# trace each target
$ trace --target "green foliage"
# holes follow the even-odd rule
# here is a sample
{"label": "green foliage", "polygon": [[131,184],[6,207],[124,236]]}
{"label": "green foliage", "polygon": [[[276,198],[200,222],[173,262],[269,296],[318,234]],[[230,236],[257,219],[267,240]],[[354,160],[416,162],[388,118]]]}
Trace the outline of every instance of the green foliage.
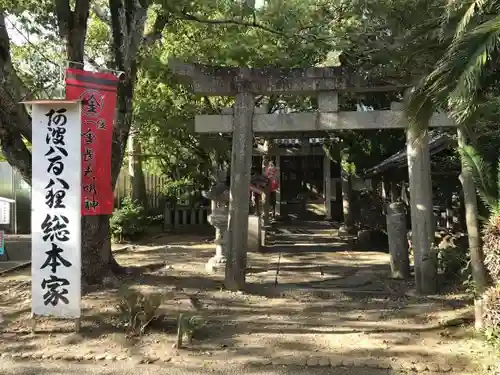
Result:
{"label": "green foliage", "polygon": [[491,277],[496,283],[500,283],[500,217],[497,215],[493,215],[490,219],[484,229],[483,234],[483,251],[485,255],[485,265],[488,270]]}
{"label": "green foliage", "polygon": [[135,239],[143,233],[148,225],[148,221],[146,217],[144,208],[131,200],[131,198],[127,197],[122,200],[121,207],[118,209],[114,210],[113,214],[110,220],[110,226],[112,237],[117,241],[121,241],[125,239],[131,240]]}
{"label": "green foliage", "polygon": [[63,84],[63,67],[66,65],[60,59],[53,43],[49,41],[39,41],[38,43],[17,45],[12,46],[12,59],[20,79],[29,87],[30,93],[34,98],[43,99],[50,99],[64,97]]}
{"label": "green foliage", "polygon": [[483,299],[484,307],[483,305],[484,316],[485,330],[484,334],[487,342],[497,349],[500,354],[500,283],[495,286],[491,286],[484,294]]}
{"label": "green foliage", "polygon": [[206,137],[195,135],[193,126],[195,114],[202,113],[207,105],[205,102],[196,99],[186,88],[168,83],[172,79],[167,69],[153,57],[143,63],[144,69],[141,73],[138,81],[134,117],[139,130],[138,139],[141,143],[142,151],[148,156],[144,162],[144,167],[154,173],[162,175],[173,180],[188,178],[195,180],[202,185],[206,183],[208,176],[211,172],[214,155],[214,150],[223,150],[221,154],[230,149],[228,142],[217,138],[210,140]]}
{"label": "green foliage", "polygon": [[119,291],[119,300],[116,306],[122,323],[126,329],[128,334],[135,336],[142,335],[150,323],[159,316],[159,309],[163,301],[163,296],[159,294],[145,294],[139,291],[138,291],[125,288]]}
{"label": "green foliage", "polygon": [[182,178],[184,179],[166,181],[163,188],[163,193],[166,199],[169,203],[173,205],[177,204],[182,201],[187,201],[193,203],[195,197],[199,194],[199,190],[195,182],[186,178]]}
{"label": "green foliage", "polygon": [[[408,49],[403,41],[415,41],[414,30],[435,10],[433,5],[439,1],[426,0],[398,1],[339,1],[311,0],[271,1],[254,10],[237,2],[226,0],[214,2],[204,0],[175,2],[162,0],[153,2],[148,11],[147,32],[151,31],[157,12],[166,11],[169,21],[158,44],[141,49],[139,70],[134,99],[134,123],[137,127],[144,157],[144,167],[173,180],[187,177],[196,181],[200,186],[207,185],[216,158],[228,161],[229,142],[221,136],[202,136],[193,133],[193,117],[200,113],[218,113],[222,107],[232,104],[233,98],[198,98],[177,82],[166,65],[168,58],[174,56],[190,62],[236,66],[276,66],[289,67],[322,66],[343,63],[373,77],[397,74],[410,76],[414,75],[416,55],[422,61],[434,61],[428,54],[416,54],[410,59],[404,54]],[[400,135],[391,131],[376,131],[368,135],[357,132],[342,132],[341,136],[350,142],[353,167],[358,169],[371,166],[400,148],[405,143]],[[54,5],[49,0],[40,3],[43,9],[32,23],[29,14],[36,12],[36,3],[24,0],[18,0],[13,3],[11,12],[17,14],[26,30],[41,35],[41,28],[48,29],[50,44],[37,40],[33,43],[38,51],[48,52],[49,59],[55,58],[63,46],[54,23]],[[105,1],[95,1],[89,18],[85,50],[88,61],[97,61],[100,66],[112,67],[109,26],[96,15],[95,6],[100,7],[109,16],[109,9]],[[52,85],[54,67],[41,56],[22,79],[40,95],[49,96],[41,88]],[[277,96],[261,99],[269,102],[271,112],[281,107],[312,111],[316,105],[314,98]],[[375,108],[385,108],[398,96],[377,93],[343,99],[341,108],[354,108],[359,102]],[[15,64],[24,62],[20,53]]]}

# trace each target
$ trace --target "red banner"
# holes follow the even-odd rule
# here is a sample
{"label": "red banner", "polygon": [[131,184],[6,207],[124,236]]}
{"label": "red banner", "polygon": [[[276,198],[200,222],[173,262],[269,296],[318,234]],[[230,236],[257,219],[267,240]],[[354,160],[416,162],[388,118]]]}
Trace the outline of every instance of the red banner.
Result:
{"label": "red banner", "polygon": [[112,136],[116,109],[116,97],[118,78],[110,73],[97,73],[74,69],[66,69],[66,100],[82,100],[82,118],[81,147],[82,157],[82,215],[111,215],[114,207],[114,198],[111,175]]}

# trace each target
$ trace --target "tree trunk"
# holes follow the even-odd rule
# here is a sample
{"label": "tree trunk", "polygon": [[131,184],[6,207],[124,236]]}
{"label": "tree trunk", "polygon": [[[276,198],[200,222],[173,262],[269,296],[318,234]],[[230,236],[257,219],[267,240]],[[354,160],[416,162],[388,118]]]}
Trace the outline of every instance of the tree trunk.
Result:
{"label": "tree trunk", "polygon": [[[109,226],[109,215],[97,215],[95,216],[81,216],[82,243],[82,281],[84,285],[98,284],[102,281],[104,277],[119,269],[111,251],[111,244]],[[56,7],[60,36],[66,39],[66,52],[70,67],[77,69],[84,69],[84,48],[87,30],[87,22],[89,14],[89,0],[77,0],[74,12],[70,8],[69,0],[56,0]],[[116,182],[116,177],[112,175],[113,187]]]}
{"label": "tree trunk", "polygon": [[142,152],[140,142],[136,138],[134,134],[135,130],[133,130],[129,136],[128,143],[128,153],[129,175],[131,179],[131,185],[132,187],[131,192],[132,200],[137,202],[146,209],[147,209],[148,204],[145,181],[142,163]]}
{"label": "tree trunk", "polygon": [[[111,22],[113,41],[113,53],[117,68],[123,72],[117,94],[117,111],[112,144],[112,185],[115,186],[121,167],[132,118],[132,100],[137,68],[137,54],[144,39],[144,29],[147,7],[137,2],[126,2],[122,0],[110,0]],[[23,142],[23,137],[31,142],[31,120],[24,107],[18,104],[26,91],[13,69],[10,54],[10,43],[5,26],[4,14],[0,12],[0,82],[0,138],[4,154],[11,165],[18,170],[26,181],[31,185],[31,154]],[[113,257],[111,251],[109,227],[109,215],[82,217],[82,274],[83,282],[88,284],[98,283],[109,273],[120,269]],[[67,58],[72,68],[83,68],[84,58],[84,49],[89,11],[89,0],[76,0],[74,10],[71,10],[69,0],[55,0],[55,12],[57,16],[60,37],[66,40]]]}
{"label": "tree trunk", "polygon": [[[484,256],[481,246],[481,240],[478,222],[478,216],[477,197],[472,172],[467,167],[462,156],[461,161],[461,173],[459,178],[463,188],[463,192],[465,209],[465,217],[468,236],[472,273],[473,279],[475,286],[475,328],[480,330],[483,326],[483,311],[482,296],[487,286],[487,274],[484,262]],[[467,139],[463,128],[457,130],[459,150],[467,144]]]}
{"label": "tree trunk", "polygon": [[[23,99],[21,93],[26,90],[16,75],[12,66],[10,52],[10,42],[6,31],[3,13],[0,17],[0,78],[3,83],[0,89],[0,137],[2,144],[2,150],[10,165],[18,170],[25,181],[31,185],[31,154],[23,141],[23,136],[31,142],[31,121],[24,107],[18,103]],[[116,263],[112,257],[109,236],[109,216],[104,216],[82,217],[82,272],[83,282],[92,283],[100,281]],[[68,49],[68,60],[72,61],[71,65],[80,69],[83,65],[83,46],[86,30],[86,17],[88,17],[88,1],[77,1],[76,9],[78,16],[69,10],[69,4],[62,1],[57,2],[58,16],[60,18],[59,25],[63,30],[62,35],[72,41],[72,47]],[[80,45],[80,50],[75,47]]]}
{"label": "tree trunk", "polygon": [[26,140],[31,141],[31,120],[24,106],[19,104],[26,96],[26,91],[14,70],[11,59],[10,50],[10,42],[6,27],[4,14],[0,12],[0,82],[3,82],[0,86],[0,134],[1,146],[3,153],[10,165],[14,167],[18,170],[25,181],[31,185],[31,154],[23,140],[23,136]]}

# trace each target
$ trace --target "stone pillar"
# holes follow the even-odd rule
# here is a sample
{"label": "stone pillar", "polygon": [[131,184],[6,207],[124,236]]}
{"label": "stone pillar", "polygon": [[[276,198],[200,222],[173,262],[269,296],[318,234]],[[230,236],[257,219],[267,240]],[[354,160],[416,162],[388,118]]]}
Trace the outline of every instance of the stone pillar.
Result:
{"label": "stone pillar", "polygon": [[209,259],[205,266],[207,271],[213,273],[222,270],[226,264],[226,254],[227,252],[226,243],[228,220],[228,207],[218,207],[216,202],[212,200],[212,211],[208,218],[209,223],[215,228],[216,233],[216,237],[214,242],[216,246],[216,253],[213,257]]}
{"label": "stone pillar", "polygon": [[278,188],[275,193],[276,194],[275,211],[275,216],[278,217],[280,216],[281,198],[281,168],[280,157],[278,154],[276,157],[276,161],[275,165],[276,169],[276,175],[278,186]]}
{"label": "stone pillar", "polygon": [[331,161],[329,155],[325,154],[324,157],[323,167],[324,181],[324,187],[325,209],[325,220],[332,220],[331,203]]}
{"label": "stone pillar", "polygon": [[[270,219],[270,185],[266,185],[265,194],[262,195],[262,222],[264,226],[269,225]],[[265,143],[266,155],[263,155],[262,162],[262,174],[264,174],[268,165],[269,161],[269,153],[268,155],[269,147],[269,140],[266,140]]]}
{"label": "stone pillar", "polygon": [[351,177],[349,171],[345,167],[345,163],[348,161],[342,158],[341,167],[341,178],[342,200],[343,206],[344,226],[343,224],[345,232],[351,233],[354,225],[353,221],[354,221],[351,204],[352,192]]}
{"label": "stone pillar", "polygon": [[394,202],[387,205],[386,212],[386,218],[389,247],[390,256],[391,274],[392,278],[404,279],[408,279],[410,275],[408,245],[406,229],[406,218],[403,203]]}
{"label": "stone pillar", "polygon": [[409,175],[412,237],[412,243],[414,251],[415,274],[415,278],[417,293],[424,294],[432,294],[436,292],[437,288],[437,258],[433,248],[434,236],[434,220],[432,202],[432,193],[428,130],[421,134],[411,126],[407,130],[407,152]]}
{"label": "stone pillar", "polygon": [[225,277],[226,288],[230,290],[241,290],[245,285],[245,276],[247,257],[248,240],[249,188],[251,173],[253,142],[252,124],[254,107],[254,95],[247,92],[240,92],[235,95],[234,124],[232,143],[231,174],[228,232],[228,242],[227,261]]}
{"label": "stone pillar", "polygon": [[[328,155],[325,154],[324,163],[324,172],[325,206],[325,210],[326,220],[331,220],[332,216],[331,207],[331,161]],[[320,112],[329,113],[334,113],[338,112],[339,108],[338,101],[338,92],[327,91],[329,92],[320,92],[318,95],[318,107]]]}

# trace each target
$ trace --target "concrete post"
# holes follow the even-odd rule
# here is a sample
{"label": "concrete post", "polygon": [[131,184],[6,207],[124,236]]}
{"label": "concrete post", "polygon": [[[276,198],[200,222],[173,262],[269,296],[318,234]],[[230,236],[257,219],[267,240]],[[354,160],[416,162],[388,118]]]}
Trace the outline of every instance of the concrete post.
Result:
{"label": "concrete post", "polygon": [[412,127],[407,128],[407,153],[409,174],[410,194],[411,215],[412,243],[414,250],[415,278],[417,293],[424,294],[432,294],[436,292],[437,288],[437,256],[433,249],[434,233],[434,219],[432,207],[432,193],[430,163],[428,131],[426,131],[422,134]]}
{"label": "concrete post", "polygon": [[323,175],[324,173],[324,189],[325,209],[325,220],[332,220],[331,203],[331,161],[329,155],[325,154],[323,164],[324,170]]}
{"label": "concrete post", "polygon": [[252,126],[254,106],[254,95],[247,92],[238,92],[235,97],[234,124],[232,143],[231,175],[228,232],[228,242],[227,261],[225,277],[225,286],[230,290],[241,290],[245,285],[245,275],[247,258],[248,240],[249,188],[251,173],[253,137]]}
{"label": "concrete post", "polygon": [[386,212],[386,218],[389,247],[390,256],[391,274],[392,278],[404,279],[408,279],[410,275],[408,244],[406,230],[406,218],[403,204],[398,202],[394,202],[387,205]]}

